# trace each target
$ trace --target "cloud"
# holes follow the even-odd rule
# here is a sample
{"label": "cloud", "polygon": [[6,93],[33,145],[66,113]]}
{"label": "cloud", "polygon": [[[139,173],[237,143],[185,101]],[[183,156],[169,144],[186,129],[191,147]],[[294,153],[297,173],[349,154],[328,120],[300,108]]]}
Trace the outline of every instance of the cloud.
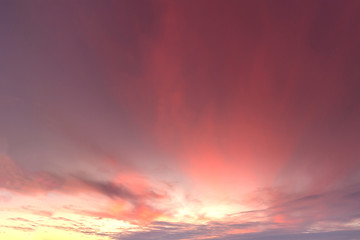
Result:
{"label": "cloud", "polygon": [[[0,179],[2,179],[0,187],[7,191],[30,196],[42,195],[45,197],[51,193],[59,193],[60,197],[71,196],[75,194],[96,195],[108,202],[108,206],[101,208],[103,210],[75,209],[74,213],[105,218],[111,218],[137,222],[139,224],[144,224],[152,221],[157,218],[169,214],[166,206],[157,205],[164,201],[166,202],[168,198],[164,184],[157,186],[145,177],[141,177],[141,181],[136,178],[129,175],[123,177],[120,175],[116,181],[91,179],[88,174],[87,177],[71,175],[65,176],[58,176],[52,173],[43,171],[39,172],[29,172],[24,170],[8,157],[3,156],[0,158],[3,167],[0,173]],[[53,214],[50,209],[46,210],[29,205],[22,206],[22,210],[37,215],[51,217]],[[57,203],[57,207],[61,207],[61,203]],[[124,181],[123,183],[118,181]]]}
{"label": "cloud", "polygon": [[25,227],[18,226],[14,226],[0,225],[0,228],[8,228],[16,230],[28,232],[32,232],[36,230],[35,228]]}
{"label": "cloud", "polygon": [[[236,226],[232,224],[222,223],[211,223],[204,225],[181,223],[174,224],[172,223],[157,222],[150,225],[146,231],[129,233],[128,232],[111,236],[115,239],[135,240],[156,239],[201,239],[224,240],[246,240],[287,239],[293,239],[300,240],[311,239],[318,240],[329,239],[338,240],[336,239],[352,240],[357,239],[357,237],[360,232],[359,230],[341,230],[318,232],[309,232],[293,229],[284,229],[279,226],[278,227],[261,231],[254,231],[249,229],[262,223],[246,223],[243,225],[238,225]],[[241,233],[234,233],[234,230],[242,230]]]}
{"label": "cloud", "polygon": [[359,235],[360,231],[356,230],[348,231],[332,231],[328,232],[308,233],[294,233],[278,230],[280,231],[267,231],[260,233],[242,234],[232,235],[221,238],[212,238],[215,240],[273,240],[287,240],[285,239],[304,240],[311,239],[318,240],[336,240],[340,239],[345,240],[357,240]]}
{"label": "cloud", "polygon": [[145,191],[140,193],[136,193],[130,190],[129,188],[122,184],[117,184],[113,182],[107,181],[98,181],[79,178],[78,178],[81,182],[98,192],[103,194],[111,198],[120,198],[134,202],[134,203],[142,200],[143,199],[150,199],[148,200],[160,199],[164,198],[164,196],[150,189],[145,189]]}
{"label": "cloud", "polygon": [[49,191],[59,189],[64,185],[64,179],[48,172],[42,171],[36,172],[32,172],[26,171],[13,160],[9,156],[1,155],[0,158],[0,163],[2,167],[0,171],[0,188],[6,189],[11,191],[18,192],[26,194],[35,194]]}
{"label": "cloud", "polygon": [[[24,170],[10,158],[2,155],[1,162],[3,167],[1,173],[1,187],[6,190],[28,195],[45,194],[52,192],[58,192],[71,195],[78,193],[92,194],[96,193],[110,200],[108,207],[101,210],[80,209],[77,207],[70,209],[73,213],[94,217],[115,219],[128,221],[135,224],[147,226],[147,230],[135,233],[127,232],[120,234],[123,239],[167,239],[171,238],[178,239],[182,238],[195,239],[209,238],[214,239],[268,239],[264,236],[275,239],[285,239],[290,236],[296,239],[305,239],[310,236],[314,239],[323,239],[327,236],[331,239],[331,235],[345,237],[354,235],[353,227],[347,227],[354,220],[359,218],[360,207],[358,203],[360,188],[356,178],[352,184],[345,185],[342,181],[333,189],[321,192],[309,190],[297,192],[289,192],[285,189],[278,188],[259,190],[252,198],[255,205],[260,202],[267,208],[242,212],[235,214],[230,214],[226,222],[211,222],[204,224],[198,224],[152,222],[160,217],[171,216],[171,210],[160,205],[162,201],[166,202],[169,197],[163,188],[160,192],[146,177],[143,182],[136,184],[135,178],[127,177],[110,180],[100,180],[86,176],[58,176],[49,172],[29,172]],[[53,212],[28,205],[23,207],[22,210],[39,216],[52,217]],[[332,233],[303,233],[315,227],[318,232],[327,231]],[[288,233],[293,230],[297,233]],[[89,233],[95,231],[85,230]]]}

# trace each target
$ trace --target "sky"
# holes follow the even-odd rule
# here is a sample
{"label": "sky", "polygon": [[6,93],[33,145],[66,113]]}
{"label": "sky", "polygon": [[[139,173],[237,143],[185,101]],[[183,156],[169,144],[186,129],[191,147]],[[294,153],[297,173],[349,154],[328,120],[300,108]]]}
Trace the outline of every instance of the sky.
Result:
{"label": "sky", "polygon": [[360,2],[356,0],[223,0],[78,0],[52,1],[0,0],[0,240],[78,240],[283,240],[360,240]]}

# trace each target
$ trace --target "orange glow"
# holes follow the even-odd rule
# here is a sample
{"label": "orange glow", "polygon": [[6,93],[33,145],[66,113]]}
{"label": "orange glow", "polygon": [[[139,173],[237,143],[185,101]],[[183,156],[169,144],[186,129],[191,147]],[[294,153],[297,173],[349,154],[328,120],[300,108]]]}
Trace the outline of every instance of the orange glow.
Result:
{"label": "orange glow", "polygon": [[233,230],[230,230],[226,233],[229,234],[241,234],[252,233],[256,232],[256,230],[250,229],[231,229]]}

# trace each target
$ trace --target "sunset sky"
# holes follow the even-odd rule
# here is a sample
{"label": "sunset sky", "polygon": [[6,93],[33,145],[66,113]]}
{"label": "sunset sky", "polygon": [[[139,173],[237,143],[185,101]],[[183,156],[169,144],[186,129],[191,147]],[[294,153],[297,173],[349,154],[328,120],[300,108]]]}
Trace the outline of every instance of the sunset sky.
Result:
{"label": "sunset sky", "polygon": [[55,0],[0,0],[0,240],[293,240],[360,240],[360,1],[355,0]]}

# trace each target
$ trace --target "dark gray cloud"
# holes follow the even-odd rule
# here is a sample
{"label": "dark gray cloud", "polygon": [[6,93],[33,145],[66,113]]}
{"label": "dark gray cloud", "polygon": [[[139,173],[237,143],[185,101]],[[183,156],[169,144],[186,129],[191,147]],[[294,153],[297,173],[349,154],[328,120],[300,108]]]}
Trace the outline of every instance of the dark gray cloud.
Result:
{"label": "dark gray cloud", "polygon": [[344,230],[316,232],[304,232],[294,229],[286,229],[278,228],[257,232],[250,233],[228,234],[229,230],[237,229],[241,226],[247,227],[254,224],[251,223],[242,225],[241,224],[234,228],[235,225],[223,223],[215,223],[203,225],[191,224],[183,224],[161,223],[159,228],[159,223],[155,224],[150,226],[148,231],[128,233],[115,235],[111,236],[115,239],[128,240],[161,240],[172,239],[176,240],[185,239],[200,239],[223,240],[287,240],[291,239],[298,240],[345,240],[358,240],[359,239],[360,230]]}

